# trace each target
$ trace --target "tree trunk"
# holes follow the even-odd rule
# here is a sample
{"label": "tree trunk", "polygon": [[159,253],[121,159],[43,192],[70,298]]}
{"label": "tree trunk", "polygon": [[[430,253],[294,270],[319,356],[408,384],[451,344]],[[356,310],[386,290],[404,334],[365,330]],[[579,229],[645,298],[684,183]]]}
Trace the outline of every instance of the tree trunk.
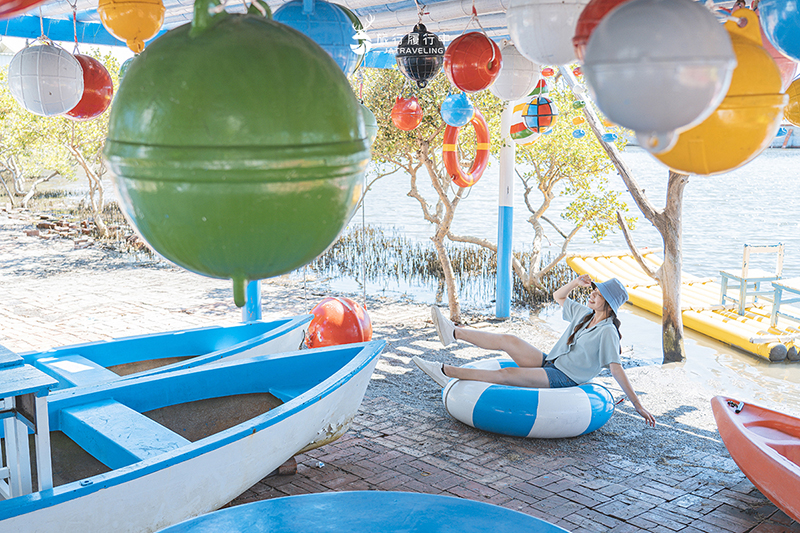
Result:
{"label": "tree trunk", "polygon": [[102,216],[102,212],[104,207],[103,190],[101,179],[75,146],[67,145],[68,149],[86,173],[89,184],[89,199],[95,226],[97,233],[102,237],[108,237],[108,230]]}
{"label": "tree trunk", "polygon": [[0,175],[0,182],[2,182],[2,184],[8,196],[10,205],[13,207],[15,206],[13,195],[7,184],[5,180]]}
{"label": "tree trunk", "polygon": [[688,182],[688,176],[670,171],[667,193],[667,203],[662,216],[657,217],[655,222],[664,242],[664,260],[657,273],[662,290],[662,325],[663,363],[679,362],[684,359],[683,327],[681,305],[682,239],[682,199],[685,186]]}
{"label": "tree trunk", "polygon": [[450,315],[450,319],[455,323],[461,323],[460,310],[460,304],[457,295],[457,290],[451,262],[443,243],[443,239],[440,235],[441,231],[431,238],[437,251],[437,255],[442,267],[444,274],[444,279],[447,290],[448,304]]}
{"label": "tree trunk", "polygon": [[48,181],[59,174],[59,172],[55,171],[45,178],[41,178],[37,180],[32,184],[30,189],[24,197],[22,201],[22,205],[23,209],[28,209],[28,203],[35,193],[36,187],[41,184]]}
{"label": "tree trunk", "polygon": [[[662,346],[664,363],[682,361],[685,356],[682,317],[680,304],[682,257],[682,204],[683,192],[689,176],[670,171],[665,210],[657,210],[644,193],[621,158],[615,146],[602,140],[603,129],[600,125],[600,121],[591,106],[586,106],[583,111],[589,125],[614,165],[640,211],[658,229],[664,244],[664,261],[659,269],[655,272],[650,269],[634,244],[621,215],[618,212],[618,219],[631,252],[644,271],[658,282],[662,289]],[[560,68],[560,71],[572,88],[578,83],[568,68]]]}

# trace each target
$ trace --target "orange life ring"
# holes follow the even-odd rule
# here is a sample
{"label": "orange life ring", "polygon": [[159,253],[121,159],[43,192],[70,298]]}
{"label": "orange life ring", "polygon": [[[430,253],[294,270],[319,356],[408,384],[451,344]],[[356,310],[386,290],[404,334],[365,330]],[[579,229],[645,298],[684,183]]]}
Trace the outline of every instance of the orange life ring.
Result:
{"label": "orange life ring", "polygon": [[486,122],[477,108],[470,122],[476,132],[477,144],[475,157],[467,174],[462,170],[458,161],[457,152],[459,128],[448,125],[445,130],[443,144],[443,159],[446,170],[457,186],[462,187],[468,187],[473,185],[480,179],[488,164],[490,152],[490,136]]}

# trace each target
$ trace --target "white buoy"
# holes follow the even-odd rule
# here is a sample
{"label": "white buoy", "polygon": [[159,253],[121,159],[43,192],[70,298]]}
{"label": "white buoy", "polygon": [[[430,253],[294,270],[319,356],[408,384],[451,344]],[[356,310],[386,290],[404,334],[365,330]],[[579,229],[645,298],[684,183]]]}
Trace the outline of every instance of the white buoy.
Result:
{"label": "white buoy", "polygon": [[27,47],[16,54],[9,65],[8,76],[8,83],[11,94],[22,107],[34,114],[45,116],[52,116],[64,113],[74,108],[83,96],[84,88],[83,71],[78,61],[73,55],[59,47],[49,44],[42,44]]}

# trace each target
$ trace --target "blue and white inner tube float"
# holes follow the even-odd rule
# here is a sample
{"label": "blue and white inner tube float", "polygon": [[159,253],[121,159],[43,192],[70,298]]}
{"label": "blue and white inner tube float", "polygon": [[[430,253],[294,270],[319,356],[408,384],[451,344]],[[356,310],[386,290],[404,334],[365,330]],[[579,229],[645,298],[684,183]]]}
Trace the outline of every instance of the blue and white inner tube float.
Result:
{"label": "blue and white inner tube float", "polygon": [[[444,405],[449,414],[458,420],[477,429],[510,436],[533,438],[565,438],[588,434],[603,426],[613,415],[615,409],[613,397],[605,387],[594,383],[586,383],[578,386],[552,389],[526,388],[493,384],[477,381],[452,379],[443,390],[442,397]],[[502,357],[471,362],[462,367],[494,370],[518,366],[512,359]]]}

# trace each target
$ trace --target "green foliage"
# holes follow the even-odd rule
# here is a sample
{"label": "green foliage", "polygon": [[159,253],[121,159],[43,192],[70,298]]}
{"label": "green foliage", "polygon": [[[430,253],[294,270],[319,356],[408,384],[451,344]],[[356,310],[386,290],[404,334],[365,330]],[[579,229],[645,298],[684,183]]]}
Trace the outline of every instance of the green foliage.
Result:
{"label": "green foliage", "polygon": [[[577,118],[584,118],[583,110],[574,108],[573,103],[578,100],[571,89],[561,80],[553,82],[551,77],[549,96],[559,108],[559,116],[551,132],[541,136],[529,147],[517,147],[516,158],[518,167],[527,170],[520,173],[524,183],[530,192],[538,189],[544,197],[542,204],[532,206],[532,198],[528,205],[532,213],[542,215],[547,208],[551,198],[560,197],[571,198],[568,206],[562,210],[561,217],[575,226],[585,226],[596,243],[617,227],[616,211],[628,212],[627,204],[620,200],[621,193],[608,188],[609,173],[614,173],[614,167],[587,122],[577,125],[572,122]],[[579,128],[586,132],[585,136],[578,139],[572,133]],[[621,134],[616,143],[618,148],[624,148],[624,140]],[[636,219],[627,218],[631,226]]]}

